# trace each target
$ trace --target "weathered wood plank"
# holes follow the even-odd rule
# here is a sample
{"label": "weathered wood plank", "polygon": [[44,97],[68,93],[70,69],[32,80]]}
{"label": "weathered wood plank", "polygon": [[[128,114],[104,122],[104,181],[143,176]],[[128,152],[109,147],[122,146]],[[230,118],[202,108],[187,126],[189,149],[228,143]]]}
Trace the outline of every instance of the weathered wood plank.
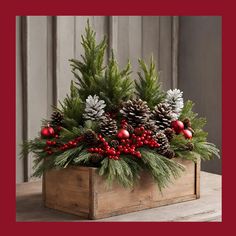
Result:
{"label": "weathered wood plank", "polygon": [[185,160],[175,160],[184,165],[186,170],[178,180],[173,179],[173,183],[163,190],[163,193],[160,192],[150,175],[145,172],[142,173],[139,181],[132,189],[123,187],[117,184],[112,185],[108,190],[106,181],[103,177],[99,176],[95,168],[87,168],[73,166],[60,170],[49,170],[44,175],[43,192],[44,194],[43,199],[46,206],[54,209],[61,210],[81,216],[81,212],[88,212],[90,219],[95,219],[112,216],[134,211],[188,200],[196,198],[196,187],[195,180],[197,175],[195,165],[193,162]]}
{"label": "weathered wood plank", "polygon": [[[166,221],[168,222],[173,221],[221,221],[221,209],[222,205],[221,198],[222,200],[221,191],[221,176],[203,172],[201,172],[201,198],[197,200],[191,201],[145,210],[98,220],[99,221],[157,221],[155,222]],[[16,185],[16,220],[19,221],[70,221],[77,222],[82,220],[82,218],[70,214],[66,214],[61,212],[43,207],[41,192],[42,191],[41,180],[36,182],[26,183]]]}

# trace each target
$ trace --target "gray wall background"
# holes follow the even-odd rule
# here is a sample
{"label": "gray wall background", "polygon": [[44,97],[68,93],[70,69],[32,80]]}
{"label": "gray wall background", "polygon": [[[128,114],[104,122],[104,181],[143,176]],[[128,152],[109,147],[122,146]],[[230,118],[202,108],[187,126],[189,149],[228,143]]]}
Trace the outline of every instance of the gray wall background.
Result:
{"label": "gray wall background", "polygon": [[[88,17],[96,31],[98,40],[102,38],[105,33],[108,37],[109,49],[113,48],[117,56],[118,61],[121,67],[130,59],[135,73],[138,69],[137,58],[141,57],[147,59],[153,54],[161,74],[160,79],[164,90],[177,87],[184,91],[185,99],[192,98],[196,103],[196,108],[199,114],[208,118],[209,140],[221,147],[221,17],[187,17],[165,16],[38,16],[16,17],[16,98],[17,102],[16,115],[17,128],[16,137],[17,146],[16,153],[16,182],[30,181],[32,173],[32,159],[25,160],[19,159],[20,145],[23,139],[34,138],[39,132],[42,118],[49,118],[51,113],[51,104],[55,105],[68,93],[70,81],[73,77],[69,67],[68,58],[79,58],[82,51],[80,43],[80,36],[84,31],[84,27]],[[203,169],[212,172],[221,173],[221,161],[215,160],[203,164]],[[107,51],[106,60],[109,56],[109,50]],[[133,72],[133,79],[138,78]]]}

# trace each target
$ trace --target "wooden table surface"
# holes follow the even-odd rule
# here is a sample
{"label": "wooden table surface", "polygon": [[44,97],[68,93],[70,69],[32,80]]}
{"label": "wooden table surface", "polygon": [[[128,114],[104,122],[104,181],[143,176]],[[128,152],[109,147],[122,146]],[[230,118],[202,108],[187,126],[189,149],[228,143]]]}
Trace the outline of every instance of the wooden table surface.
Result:
{"label": "wooden table surface", "polygon": [[[221,221],[222,196],[221,195],[221,176],[205,172],[201,172],[201,198],[196,200],[150,209],[136,212],[112,217],[96,221],[99,221],[149,221],[164,222],[179,221],[189,222],[216,221]],[[41,181],[37,181],[35,182],[16,184],[16,221],[39,221],[43,222],[48,221],[74,221],[72,222],[81,221],[89,221],[87,220],[79,219],[78,216],[63,213],[55,210],[49,209],[43,207],[41,189],[42,191]]]}

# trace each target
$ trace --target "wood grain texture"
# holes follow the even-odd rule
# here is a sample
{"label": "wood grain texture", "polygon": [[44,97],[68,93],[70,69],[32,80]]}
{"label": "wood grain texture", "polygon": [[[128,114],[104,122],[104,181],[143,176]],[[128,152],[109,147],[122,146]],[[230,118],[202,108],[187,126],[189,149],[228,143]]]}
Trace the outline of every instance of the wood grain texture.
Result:
{"label": "wood grain texture", "polygon": [[[168,205],[121,215],[98,220],[96,221],[117,222],[139,221],[164,222],[203,222],[216,221],[218,222],[222,220],[221,211],[222,206],[221,181],[221,176],[203,172],[201,172],[201,198],[194,201],[188,201],[176,204]],[[43,206],[42,197],[42,181],[35,181],[37,182],[25,183],[16,185],[16,221],[20,222],[25,221],[38,221],[42,222],[51,221],[63,222],[67,221],[74,222],[85,222],[83,221],[92,222],[81,217],[75,215],[63,213],[63,212],[50,209]]]}
{"label": "wood grain texture", "polygon": [[60,170],[50,170],[45,173],[43,180],[43,198],[45,202],[45,206],[51,208],[74,214],[81,216],[86,214],[91,219],[98,219],[140,210],[195,199],[197,198],[196,193],[196,177],[198,174],[199,168],[195,167],[195,164],[190,161],[176,159],[179,162],[185,166],[186,170],[178,180],[173,179],[171,184],[161,193],[149,174],[143,172],[139,181],[132,189],[123,187],[115,183],[110,187],[107,186],[105,179],[97,174],[96,168],[82,167],[71,167]]}

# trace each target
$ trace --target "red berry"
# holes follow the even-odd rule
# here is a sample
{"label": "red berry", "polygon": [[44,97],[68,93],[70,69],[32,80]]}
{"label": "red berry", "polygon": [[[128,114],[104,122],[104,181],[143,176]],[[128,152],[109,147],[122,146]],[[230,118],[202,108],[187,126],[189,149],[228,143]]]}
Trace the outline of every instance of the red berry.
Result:
{"label": "red berry", "polygon": [[144,126],[140,127],[140,131],[144,131],[146,129],[143,127]]}
{"label": "red berry", "polygon": [[46,143],[49,147],[51,144],[52,144],[50,140],[47,140]]}

